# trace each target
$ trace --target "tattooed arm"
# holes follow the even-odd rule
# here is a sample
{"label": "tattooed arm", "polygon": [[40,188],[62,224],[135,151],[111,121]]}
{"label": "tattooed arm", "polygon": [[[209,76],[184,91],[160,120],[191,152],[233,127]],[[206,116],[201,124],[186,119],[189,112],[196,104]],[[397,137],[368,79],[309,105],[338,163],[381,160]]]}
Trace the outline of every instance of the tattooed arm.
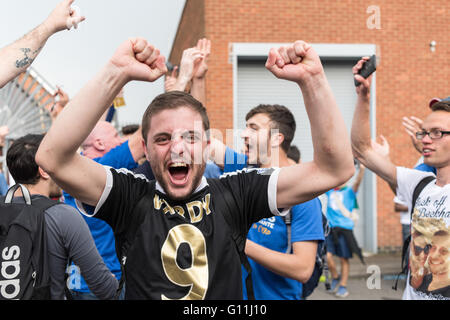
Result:
{"label": "tattooed arm", "polygon": [[56,6],[45,21],[20,39],[0,50],[0,88],[13,79],[28,68],[40,52],[49,38],[54,34],[65,29],[69,29],[84,20],[84,17],[77,16],[77,13],[71,9],[71,5],[75,0],[64,0]]}

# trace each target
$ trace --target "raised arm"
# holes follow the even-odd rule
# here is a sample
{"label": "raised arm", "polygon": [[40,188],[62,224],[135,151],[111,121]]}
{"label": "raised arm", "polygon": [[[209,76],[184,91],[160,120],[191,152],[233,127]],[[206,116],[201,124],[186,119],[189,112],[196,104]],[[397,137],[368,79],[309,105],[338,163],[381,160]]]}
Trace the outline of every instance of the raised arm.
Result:
{"label": "raised arm", "polygon": [[366,57],[358,62],[353,69],[353,74],[355,74],[355,79],[362,83],[357,88],[357,103],[352,124],[351,136],[353,153],[358,160],[365,165],[365,167],[374,172],[388,183],[392,190],[396,190],[397,186],[396,168],[394,164],[390,161],[389,157],[384,156],[375,150],[372,145],[373,144],[370,133],[370,94],[371,76],[367,80],[357,74],[363,64],[368,58]]}
{"label": "raised arm", "polygon": [[189,48],[183,51],[182,59],[180,63],[179,72],[176,83],[173,89],[179,91],[185,91],[188,86],[191,82],[194,75],[195,69],[195,62],[202,58],[202,52],[196,47],[192,47],[194,48]]}
{"label": "raised arm", "polygon": [[363,164],[360,164],[359,169],[358,175],[357,176],[353,184],[352,188],[355,193],[357,193],[361,184],[362,180],[364,176],[365,168]]}
{"label": "raised arm", "polygon": [[165,58],[161,56],[159,50],[148,44],[146,40],[138,38],[128,40],[121,45],[113,56],[92,80],[88,82],[68,104],[60,114],[43,140],[36,156],[36,162],[67,192],[84,203],[91,205],[96,205],[105,187],[106,177],[105,171],[99,164],[78,154],[77,150],[93,129],[103,114],[112,104],[113,100],[119,92],[128,82],[135,80],[153,82],[166,73]]}
{"label": "raised arm", "polygon": [[54,34],[65,29],[69,29],[86,19],[78,15],[75,11],[71,9],[71,5],[75,0],[64,0],[55,7],[46,20],[24,36],[18,40],[0,50],[0,88],[16,77],[30,66],[42,49],[49,38]]}
{"label": "raised arm", "polygon": [[423,122],[421,119],[413,116],[409,116],[411,117],[403,117],[402,122],[402,124],[405,129],[405,130],[410,137],[413,145],[417,152],[419,152],[422,156],[422,142],[416,138],[416,132],[421,131],[421,126]]}
{"label": "raised arm", "polygon": [[355,171],[351,149],[350,138],[342,116],[327,80],[319,57],[313,47],[302,41],[297,41],[289,46],[271,50],[265,67],[272,72],[276,77],[297,83],[302,91],[306,109],[311,126],[311,134],[314,150],[314,160],[290,167],[282,168],[278,178],[277,197],[277,206],[281,208],[288,207],[314,198],[332,188],[340,185],[350,179]]}
{"label": "raised arm", "polygon": [[208,71],[208,64],[211,51],[211,41],[207,39],[200,39],[197,44],[197,49],[202,53],[202,57],[197,61],[194,67],[194,73],[192,81],[191,91],[191,95],[198,100],[206,107],[206,75]]}

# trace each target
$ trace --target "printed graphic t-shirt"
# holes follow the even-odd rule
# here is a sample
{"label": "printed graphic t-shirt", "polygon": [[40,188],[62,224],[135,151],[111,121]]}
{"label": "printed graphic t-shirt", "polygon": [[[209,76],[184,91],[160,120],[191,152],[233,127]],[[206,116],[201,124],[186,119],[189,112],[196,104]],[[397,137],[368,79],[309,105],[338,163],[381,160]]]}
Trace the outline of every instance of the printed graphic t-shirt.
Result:
{"label": "printed graphic t-shirt", "polygon": [[[436,185],[436,179],[424,188],[417,199],[411,221],[410,269],[406,287],[403,298],[408,300],[423,299],[427,300],[436,299],[450,299],[450,183],[442,187]],[[409,212],[411,212],[413,192],[418,183],[426,176],[435,176],[431,173],[400,167],[397,167],[397,193],[408,203]]]}
{"label": "printed graphic t-shirt", "polygon": [[[158,184],[150,183],[142,176],[137,176],[129,171],[107,168],[107,180],[105,189],[95,210],[94,215],[110,224],[120,246],[121,237],[135,221],[137,216],[144,217],[136,230],[133,244],[128,251],[125,268],[126,276],[126,299],[242,299],[242,286],[239,254],[236,245],[231,237],[231,233],[241,233],[244,239],[252,223],[279,213],[276,207],[276,187],[279,170],[274,170],[271,174],[266,170],[246,170],[214,181],[203,179],[199,187],[186,201],[175,201],[169,198]],[[218,206],[215,198],[226,192],[230,192],[238,212],[229,210],[228,206]],[[144,197],[150,198],[150,205],[144,208],[136,205]],[[230,225],[225,220],[224,210],[228,210],[232,217]]]}

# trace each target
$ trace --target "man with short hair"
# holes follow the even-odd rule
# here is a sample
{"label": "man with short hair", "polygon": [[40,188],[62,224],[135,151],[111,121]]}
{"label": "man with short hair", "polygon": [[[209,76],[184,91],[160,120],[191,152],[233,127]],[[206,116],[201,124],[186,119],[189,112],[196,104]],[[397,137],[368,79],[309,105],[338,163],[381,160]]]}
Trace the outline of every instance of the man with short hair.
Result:
{"label": "man with short hair", "polygon": [[[61,202],[51,207],[44,212],[45,216],[46,233],[51,284],[50,291],[52,299],[64,300],[66,282],[65,273],[69,259],[79,266],[82,274],[90,288],[100,299],[113,299],[118,287],[118,282],[105,265],[96,248],[94,242],[87,226],[80,214],[73,208]],[[44,135],[28,135],[16,140],[7,151],[7,163],[9,171],[16,182],[24,185],[29,191],[32,196],[32,202],[42,197],[51,198],[59,198],[62,194],[62,190],[54,181],[35,161],[35,155]],[[18,198],[13,201],[24,201]]]}
{"label": "man with short hair", "polygon": [[[255,300],[303,300],[303,284],[309,280],[313,272],[319,243],[325,240],[323,231],[321,202],[316,198],[309,201],[293,206],[290,210],[288,221],[283,217],[276,216],[263,219],[253,224],[248,233],[245,250],[252,270],[251,276]],[[246,128],[241,135],[244,140],[244,151],[249,163],[253,163],[260,168],[287,167],[292,165],[288,155],[296,128],[296,122],[293,114],[286,106],[262,104],[249,111],[246,116]],[[232,164],[225,159],[225,173],[232,167],[239,170],[248,166],[246,165]],[[246,278],[244,273],[243,283],[245,290]],[[301,163],[298,157],[296,163]],[[232,158],[239,158],[238,154]]]}
{"label": "man with short hair", "polygon": [[[418,225],[424,225],[423,230],[432,230],[435,225],[440,224],[449,226],[450,218],[448,214],[450,208],[450,98],[431,101],[430,106],[432,112],[423,120],[420,131],[416,132],[416,138],[422,142],[422,153],[424,157],[424,163],[436,168],[436,179],[428,183],[421,192],[414,204],[412,202],[414,190],[424,178],[430,176],[434,177],[433,173],[419,171],[402,167],[397,167],[387,158],[380,155],[372,148],[370,134],[370,89],[371,77],[365,79],[358,74],[363,65],[369,58],[365,57],[354,66],[353,71],[356,80],[362,83],[356,90],[358,97],[352,127],[352,145],[355,156],[369,169],[385,180],[396,194],[403,198],[408,205],[408,212],[411,212],[414,205],[411,226],[412,230],[416,230]],[[408,300],[413,299],[446,299],[450,298],[447,292],[443,294],[435,294],[414,285],[412,281],[421,275],[415,273],[411,267],[403,297]],[[413,259],[414,246],[410,246],[410,260]],[[425,242],[429,243],[432,239],[426,238]],[[442,272],[448,272],[447,265]]]}
{"label": "man with short hair", "polygon": [[[302,41],[270,51],[266,66],[277,77],[295,82],[301,88],[310,119],[315,151],[314,161],[274,170],[254,170],[219,179],[206,180],[202,177],[206,162],[204,154],[210,144],[208,116],[202,104],[184,92],[169,92],[155,98],[143,116],[142,130],[146,156],[157,179],[151,182],[128,171],[106,168],[76,153],[77,149],[122,87],[132,80],[153,82],[166,73],[165,58],[144,39],[137,38],[124,42],[102,70],[80,91],[59,116],[47,135],[37,155],[37,161],[45,167],[62,187],[76,197],[81,207],[94,206],[94,216],[106,220],[113,228],[120,247],[127,251],[122,260],[126,273],[126,299],[242,299],[240,257],[241,243],[233,242],[233,238],[245,238],[252,223],[273,215],[280,215],[283,209],[311,199],[323,192],[346,181],[353,175],[354,169],[347,129],[333,96],[318,55],[311,46]],[[229,205],[219,205],[220,200]]]}
{"label": "man with short hair", "polygon": [[428,262],[430,270],[430,275],[431,279],[427,288],[429,292],[435,295],[439,295],[447,298],[450,294],[450,231],[448,227],[446,229],[437,231],[433,234],[430,248]]}
{"label": "man with short hair", "polygon": [[79,15],[70,7],[74,0],[64,0],[58,4],[43,23],[18,40],[0,50],[0,88],[1,88],[28,68],[36,58],[51,36],[60,31],[70,29],[86,19]]}

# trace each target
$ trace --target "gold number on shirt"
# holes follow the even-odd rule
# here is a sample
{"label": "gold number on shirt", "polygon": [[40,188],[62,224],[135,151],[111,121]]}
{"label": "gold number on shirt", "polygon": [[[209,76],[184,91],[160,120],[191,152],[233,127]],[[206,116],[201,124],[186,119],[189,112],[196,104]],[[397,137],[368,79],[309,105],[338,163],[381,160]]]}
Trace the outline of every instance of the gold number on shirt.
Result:
{"label": "gold number on shirt", "polygon": [[[204,299],[208,288],[208,281],[209,277],[208,268],[208,264],[206,252],[206,241],[201,231],[193,225],[183,224],[175,227],[170,230],[161,250],[161,255],[164,272],[171,282],[179,286],[186,287],[190,287],[189,292],[179,300],[195,300]],[[189,268],[183,269],[177,264],[177,253],[179,246],[183,243],[188,244],[191,250],[192,264]],[[166,297],[163,293],[160,297],[164,300],[174,300],[174,298]]]}

